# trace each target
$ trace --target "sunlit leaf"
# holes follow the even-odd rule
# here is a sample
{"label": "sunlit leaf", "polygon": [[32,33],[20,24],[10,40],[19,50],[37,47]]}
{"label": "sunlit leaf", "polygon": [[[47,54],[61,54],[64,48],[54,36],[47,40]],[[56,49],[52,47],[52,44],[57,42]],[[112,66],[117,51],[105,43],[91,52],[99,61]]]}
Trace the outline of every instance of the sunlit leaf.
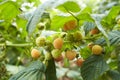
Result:
{"label": "sunlit leaf", "polygon": [[[52,7],[55,3],[57,1],[53,0],[50,0],[52,1],[48,1],[38,6],[38,7],[34,12],[30,19],[29,20],[27,24],[27,30],[30,35],[34,30],[35,30],[36,26],[39,22],[41,20],[42,16],[45,11],[45,10],[49,8],[49,9],[52,8]],[[59,1],[60,0],[58,0],[58,1]]]}
{"label": "sunlit leaf", "polygon": [[65,2],[65,3],[58,6],[57,9],[58,9],[64,12],[67,12],[67,10],[73,12],[79,12],[80,11],[80,7],[76,2],[70,1],[69,1]]}
{"label": "sunlit leaf", "polygon": [[81,20],[88,21],[94,21],[90,15],[89,13],[81,13],[77,15],[77,17],[81,22]]}
{"label": "sunlit leaf", "polygon": [[17,4],[18,3],[16,3],[12,1],[3,1],[5,2],[1,2],[0,5],[0,19],[10,20],[16,17],[20,12],[19,8]]}
{"label": "sunlit leaf", "polygon": [[57,30],[57,31],[61,29],[59,28],[63,28],[63,26],[65,23],[66,22],[70,20],[76,20],[71,16],[66,17],[68,16],[54,16],[51,23],[51,28],[49,29],[53,30]]}
{"label": "sunlit leaf", "polygon": [[120,6],[113,6],[107,15],[107,16],[104,17],[102,21],[103,24],[107,27],[111,27],[112,28],[116,23],[115,19],[119,13],[120,11]]}

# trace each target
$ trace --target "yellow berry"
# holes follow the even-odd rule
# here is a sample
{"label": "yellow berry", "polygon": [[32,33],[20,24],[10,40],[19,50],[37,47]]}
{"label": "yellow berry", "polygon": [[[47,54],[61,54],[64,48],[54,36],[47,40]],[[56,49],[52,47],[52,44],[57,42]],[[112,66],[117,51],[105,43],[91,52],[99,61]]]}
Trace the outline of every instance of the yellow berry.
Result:
{"label": "yellow berry", "polygon": [[72,50],[67,50],[65,54],[66,58],[70,60],[73,60],[76,56],[77,55],[76,51]]}
{"label": "yellow berry", "polygon": [[62,38],[56,38],[53,42],[53,44],[54,48],[59,49],[61,49],[63,45],[63,41]]}
{"label": "yellow berry", "polygon": [[32,58],[35,58],[36,59],[40,57],[40,52],[36,49],[32,49],[31,54]]}
{"label": "yellow berry", "polygon": [[64,24],[63,30],[65,30],[63,31],[71,30],[75,28],[76,28],[77,24],[76,20],[71,20],[69,21]]}
{"label": "yellow berry", "polygon": [[92,53],[96,55],[100,55],[102,53],[103,49],[100,45],[94,45],[92,48]]}

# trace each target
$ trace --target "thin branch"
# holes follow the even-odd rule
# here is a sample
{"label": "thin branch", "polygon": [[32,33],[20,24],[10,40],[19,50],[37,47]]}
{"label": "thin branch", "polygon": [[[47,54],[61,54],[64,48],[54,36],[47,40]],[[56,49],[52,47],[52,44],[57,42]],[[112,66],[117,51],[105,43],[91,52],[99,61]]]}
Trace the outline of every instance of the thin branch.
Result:
{"label": "thin branch", "polygon": [[64,6],[63,6],[67,12],[73,16],[78,22],[80,20],[71,12]]}
{"label": "thin branch", "polygon": [[1,45],[0,43],[0,46],[5,46],[14,47],[12,46],[16,47],[20,47],[31,46],[34,44],[32,43],[28,43],[18,44],[14,44],[8,43],[10,44],[6,43],[2,43]]}

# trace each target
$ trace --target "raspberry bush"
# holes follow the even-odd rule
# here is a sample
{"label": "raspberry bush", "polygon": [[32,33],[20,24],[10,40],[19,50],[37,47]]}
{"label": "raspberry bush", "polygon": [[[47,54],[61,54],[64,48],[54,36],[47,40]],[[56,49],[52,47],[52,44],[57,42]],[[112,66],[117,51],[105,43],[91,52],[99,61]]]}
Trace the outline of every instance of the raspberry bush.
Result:
{"label": "raspberry bush", "polygon": [[120,5],[120,1],[116,0],[112,1],[112,0],[107,1],[103,0],[98,2],[94,2],[93,0],[88,1],[76,0],[49,0],[45,2],[37,0],[0,0],[0,80],[120,80]]}

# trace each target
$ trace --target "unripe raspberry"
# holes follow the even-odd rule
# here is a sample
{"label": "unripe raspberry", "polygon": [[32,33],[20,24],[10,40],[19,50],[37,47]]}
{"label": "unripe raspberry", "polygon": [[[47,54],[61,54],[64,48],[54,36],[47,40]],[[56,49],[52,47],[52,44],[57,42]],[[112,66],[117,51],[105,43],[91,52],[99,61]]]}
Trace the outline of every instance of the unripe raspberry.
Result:
{"label": "unripe raspberry", "polygon": [[53,49],[51,53],[54,59],[58,58],[61,54],[61,51],[58,49]]}
{"label": "unripe raspberry", "polygon": [[66,37],[67,41],[69,41],[73,42],[74,40],[73,34],[71,33],[69,33],[69,35],[68,33]]}
{"label": "unripe raspberry", "polygon": [[78,31],[76,31],[73,35],[75,41],[79,41],[82,40],[82,36],[80,32]]}
{"label": "unripe raspberry", "polygon": [[43,30],[45,28],[45,24],[43,23],[39,23],[38,25],[37,23],[37,27],[39,30]]}
{"label": "unripe raspberry", "polygon": [[39,37],[37,38],[36,39],[36,45],[42,47],[40,46],[44,46],[46,43],[46,38],[44,37]]}

